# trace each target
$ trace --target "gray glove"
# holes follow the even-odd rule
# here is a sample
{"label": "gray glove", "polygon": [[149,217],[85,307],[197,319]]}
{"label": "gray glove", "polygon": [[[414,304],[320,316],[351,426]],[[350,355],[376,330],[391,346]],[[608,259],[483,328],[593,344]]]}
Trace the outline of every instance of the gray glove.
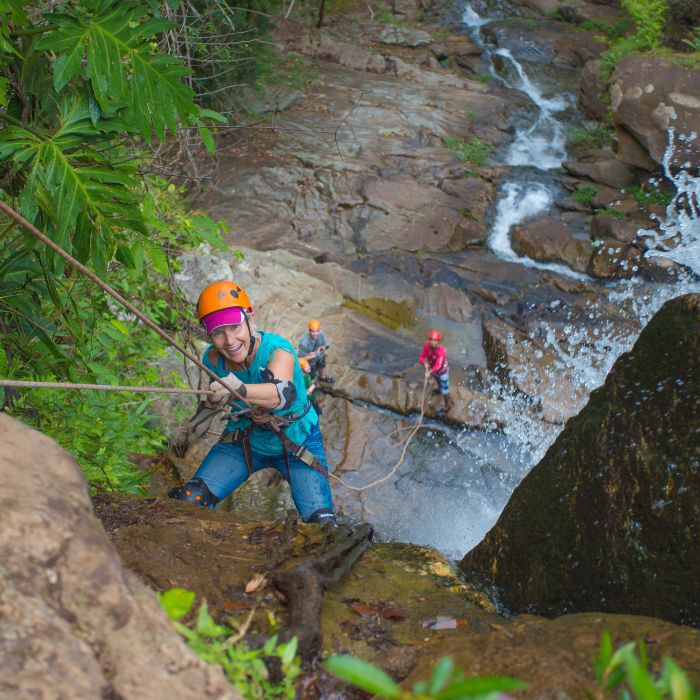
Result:
{"label": "gray glove", "polygon": [[[209,393],[205,404],[207,408],[223,408],[230,402],[233,397],[232,392],[235,391],[240,397],[246,397],[246,389],[244,383],[232,373],[230,373],[219,381],[213,380],[209,386]],[[229,389],[224,387],[221,382],[223,382]]]}

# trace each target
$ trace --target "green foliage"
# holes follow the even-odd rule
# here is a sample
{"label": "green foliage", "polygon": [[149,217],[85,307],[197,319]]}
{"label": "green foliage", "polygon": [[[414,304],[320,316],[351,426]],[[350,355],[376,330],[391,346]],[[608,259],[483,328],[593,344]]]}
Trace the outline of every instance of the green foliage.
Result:
{"label": "green foliage", "polygon": [[574,200],[584,204],[590,205],[593,199],[596,195],[598,191],[594,185],[590,184],[583,184],[578,186],[572,194]]}
{"label": "green foliage", "polygon": [[622,0],[622,6],[633,20],[635,27],[635,33],[631,36],[622,37],[614,41],[610,48],[601,55],[601,74],[606,81],[621,58],[633,52],[651,51],[660,47],[663,30],[669,8],[667,0]]}
{"label": "green foliage", "polygon": [[191,0],[192,14],[176,15],[179,25],[168,33],[168,44],[171,51],[182,57],[193,70],[192,85],[202,104],[219,110],[244,109],[245,95],[240,88],[260,88],[265,84],[272,82],[277,74],[285,72],[288,61],[288,56],[277,57],[269,34],[273,25],[272,13],[280,6],[279,0],[239,0],[229,2],[225,0]]}
{"label": "green foliage", "polygon": [[601,208],[595,211],[595,216],[606,216],[623,219],[627,218],[627,214],[623,211],[617,209],[611,208]]}
{"label": "green foliage", "polygon": [[[108,384],[177,385],[180,381],[159,376],[152,362],[165,354],[164,344],[159,337],[129,316],[115,316],[115,307],[91,281],[51,271],[37,249],[28,250],[21,234],[4,243],[0,257],[0,315],[3,325],[2,347],[7,366],[1,375],[14,378]],[[107,393],[30,390],[9,402],[9,411],[49,434],[77,458],[91,484],[136,493],[144,477],[130,457],[134,454],[151,454],[164,444],[151,408],[153,399],[116,391]],[[172,252],[205,242],[225,248],[221,240],[226,228],[203,215],[186,209],[181,203],[176,188],[164,181],[151,181],[140,193],[141,207],[150,240],[145,242],[138,234],[130,248],[133,268],[114,262],[111,282],[124,296],[140,300],[139,307],[157,323],[179,336],[194,332],[190,306],[170,282],[170,274],[176,267]]]}
{"label": "green foliage", "polygon": [[[410,691],[402,688],[382,670],[363,660],[350,656],[332,656],[323,663],[325,668],[350,684],[377,697],[404,700],[453,700],[474,698],[494,700],[501,698],[507,693],[527,688],[527,684],[512,678],[496,676],[465,679],[462,671],[455,667],[450,657],[443,657],[435,665],[428,680],[416,683]],[[629,643],[614,651],[609,632],[605,631],[601,640],[600,650],[593,661],[596,682],[599,692],[586,694],[598,700],[620,696],[621,700],[700,700],[700,695],[692,686],[683,670],[669,656],[663,659],[661,671],[655,676],[651,671],[643,642],[639,644],[639,655],[635,654],[636,642]]]}
{"label": "green foliage", "polygon": [[690,47],[691,51],[696,53],[700,52],[700,26],[695,27],[692,37],[689,39],[683,41]]}
{"label": "green foliage", "polygon": [[476,698],[483,700],[494,700],[503,697],[503,693],[527,688],[527,684],[513,678],[497,676],[465,679],[462,670],[455,667],[450,657],[443,657],[436,664],[428,681],[420,682],[414,685],[412,691],[403,690],[395,681],[382,670],[371,664],[355,657],[342,655],[329,657],[323,664],[325,668],[347,682],[370,694],[383,698],[407,700],[421,700],[432,698],[439,700],[454,700]]}
{"label": "green foliage", "polygon": [[634,24],[632,18],[626,13],[617,18],[611,23],[605,22],[597,19],[585,21],[578,26],[582,29],[596,31],[601,33],[611,40],[617,40],[629,34],[634,28]]}
{"label": "green foliage", "polygon": [[475,136],[468,142],[459,137],[445,137],[444,142],[449,151],[458,157],[461,161],[470,163],[478,167],[484,165],[492,150],[490,146]]}
{"label": "green foliage", "polygon": [[[179,60],[158,50],[158,41],[174,24],[161,16],[157,3],[134,0],[79,0],[63,3],[0,0],[0,112],[0,197],[54,241],[140,306],[156,323],[186,338],[191,310],[171,284],[175,251],[205,242],[222,247],[223,226],[184,208],[174,185],[144,177],[137,171],[148,159],[148,147],[154,139],[163,142],[182,126],[200,133],[205,147],[215,148],[207,126],[224,118],[198,105],[187,81],[191,70]],[[104,294],[11,221],[0,219],[0,318],[3,374],[12,378],[110,384],[168,383],[153,370],[153,360],[164,354],[163,342],[129,316],[119,316]],[[130,457],[136,453],[150,454],[164,444],[148,400],[122,393],[27,392],[3,393],[6,408],[49,434],[78,458],[92,484],[135,492],[144,478]]]}
{"label": "green foliage", "polygon": [[597,123],[592,126],[586,127],[578,127],[571,130],[568,146],[576,150],[581,151],[603,148],[610,145],[612,134],[612,129],[608,126],[602,123]]}
{"label": "green foliage", "polygon": [[602,638],[599,654],[594,657],[594,666],[596,681],[602,695],[643,700],[662,700],[667,697],[676,700],[698,700],[700,694],[693,689],[686,675],[670,657],[664,657],[661,671],[655,678],[650,669],[644,642],[639,642],[639,656],[635,654],[636,642],[631,642],[614,651],[609,632],[605,631]]}
{"label": "green foliage", "polygon": [[[187,641],[189,647],[201,658],[210,664],[220,666],[231,683],[249,700],[264,700],[295,697],[294,679],[299,675],[301,667],[297,653],[297,637],[286,643],[279,643],[276,635],[269,637],[262,648],[252,649],[242,640],[243,632],[217,623],[211,618],[205,601],[199,609],[193,627],[176,622],[176,628]],[[195,594],[183,589],[173,589],[162,594],[159,600],[172,620],[179,620],[189,613],[194,602]],[[272,681],[265,661],[279,664],[282,678],[278,681]]]}
{"label": "green foliage", "polygon": [[671,202],[673,198],[673,192],[669,190],[662,190],[652,185],[649,189],[644,189],[637,186],[629,188],[627,191],[642,208],[646,207],[648,204],[664,206],[668,206]]}
{"label": "green foliage", "polygon": [[382,2],[379,2],[374,9],[374,15],[373,20],[380,24],[388,25],[392,25],[396,23],[396,20],[389,6]]}

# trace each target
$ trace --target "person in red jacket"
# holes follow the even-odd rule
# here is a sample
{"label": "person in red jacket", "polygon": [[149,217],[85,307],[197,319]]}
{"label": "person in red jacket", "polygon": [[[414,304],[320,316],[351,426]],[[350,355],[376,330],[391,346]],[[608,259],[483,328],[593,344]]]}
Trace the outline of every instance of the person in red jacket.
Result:
{"label": "person in red jacket", "polygon": [[425,367],[426,375],[431,374],[436,379],[437,387],[433,392],[433,394],[444,396],[444,409],[439,410],[438,415],[443,415],[451,409],[451,399],[449,395],[449,370],[446,349],[440,343],[442,336],[438,330],[434,329],[429,332],[428,337],[418,358],[418,362]]}

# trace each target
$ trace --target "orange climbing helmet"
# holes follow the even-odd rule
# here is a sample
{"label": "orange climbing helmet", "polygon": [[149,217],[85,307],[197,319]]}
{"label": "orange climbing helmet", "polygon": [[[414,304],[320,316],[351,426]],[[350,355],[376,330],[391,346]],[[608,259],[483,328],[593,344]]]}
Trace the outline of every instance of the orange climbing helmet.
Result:
{"label": "orange climbing helmet", "polygon": [[311,331],[320,331],[321,329],[321,324],[319,320],[315,319],[314,319],[310,321],[309,320],[308,329]]}
{"label": "orange climbing helmet", "polygon": [[248,295],[236,282],[224,280],[209,285],[201,292],[197,304],[197,315],[209,335],[217,328],[224,325],[236,325],[242,323],[248,314],[252,314],[253,310]]}
{"label": "orange climbing helmet", "polygon": [[300,357],[299,360],[300,367],[305,371],[310,371],[310,365],[307,359],[303,357]]}
{"label": "orange climbing helmet", "polygon": [[441,341],[442,339],[442,334],[436,329],[432,329],[428,334],[428,340],[432,340]]}

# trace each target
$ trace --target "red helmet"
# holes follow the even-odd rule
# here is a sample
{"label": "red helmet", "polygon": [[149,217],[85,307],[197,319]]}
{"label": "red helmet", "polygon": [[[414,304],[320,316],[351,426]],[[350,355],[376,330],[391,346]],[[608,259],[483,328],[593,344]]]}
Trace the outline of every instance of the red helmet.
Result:
{"label": "red helmet", "polygon": [[441,341],[442,339],[442,335],[438,330],[434,329],[429,332],[428,336],[428,340],[434,340]]}

